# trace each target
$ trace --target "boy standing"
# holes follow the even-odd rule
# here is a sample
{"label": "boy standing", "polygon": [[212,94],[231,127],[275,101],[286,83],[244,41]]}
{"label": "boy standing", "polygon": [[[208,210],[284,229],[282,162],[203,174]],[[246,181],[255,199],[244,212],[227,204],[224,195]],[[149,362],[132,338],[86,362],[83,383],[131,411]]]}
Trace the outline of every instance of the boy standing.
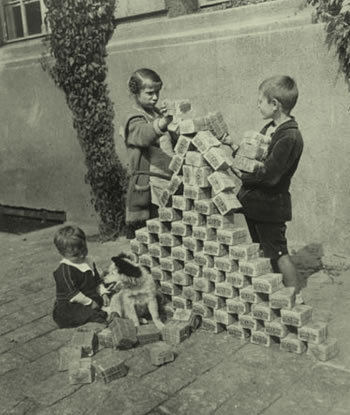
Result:
{"label": "boy standing", "polygon": [[271,135],[271,142],[268,149],[268,153],[263,165],[253,173],[238,173],[242,181],[242,187],[237,195],[243,207],[243,211],[252,240],[260,244],[265,257],[271,258],[271,262],[274,272],[282,272],[284,285],[288,287],[294,287],[297,295],[297,303],[303,303],[300,293],[300,279],[288,253],[285,222],[290,221],[292,217],[291,200],[289,190],[291,179],[297,168],[303,149],[303,139],[294,117],[289,114],[295,105],[298,97],[298,90],[295,81],[288,76],[274,76],[263,81],[259,88],[258,107],[264,119],[271,119],[273,120],[262,129],[261,134]]}

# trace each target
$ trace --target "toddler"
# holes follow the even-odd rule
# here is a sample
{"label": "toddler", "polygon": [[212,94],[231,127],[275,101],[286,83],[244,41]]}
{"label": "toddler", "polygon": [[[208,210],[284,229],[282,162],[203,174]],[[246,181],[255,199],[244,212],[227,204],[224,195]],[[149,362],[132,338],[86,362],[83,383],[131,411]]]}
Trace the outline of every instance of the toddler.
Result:
{"label": "toddler", "polygon": [[102,323],[106,322],[107,313],[101,310],[101,307],[109,304],[108,290],[104,286],[94,263],[87,257],[88,251],[85,234],[82,229],[76,226],[64,226],[57,231],[54,237],[54,243],[58,251],[63,257],[58,267],[53,273],[56,284],[56,299],[53,311],[53,318],[60,328],[76,327],[84,324],[88,322],[95,322]]}

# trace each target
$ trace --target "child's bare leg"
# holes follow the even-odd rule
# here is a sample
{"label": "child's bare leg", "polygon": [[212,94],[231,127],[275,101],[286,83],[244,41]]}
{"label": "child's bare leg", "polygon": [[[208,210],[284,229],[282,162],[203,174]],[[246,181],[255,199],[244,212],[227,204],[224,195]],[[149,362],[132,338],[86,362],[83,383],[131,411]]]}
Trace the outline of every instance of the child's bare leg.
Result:
{"label": "child's bare leg", "polygon": [[150,300],[148,304],[149,311],[152,317],[152,319],[158,329],[161,330],[163,329],[164,325],[161,321],[159,315],[158,308],[158,304],[156,298],[155,298],[151,300]]}
{"label": "child's bare leg", "polygon": [[297,294],[299,293],[301,288],[300,283],[300,279],[297,271],[295,267],[288,254],[284,255],[283,255],[277,260],[277,264],[280,271],[283,275],[283,282],[286,287],[295,287],[295,293]]}

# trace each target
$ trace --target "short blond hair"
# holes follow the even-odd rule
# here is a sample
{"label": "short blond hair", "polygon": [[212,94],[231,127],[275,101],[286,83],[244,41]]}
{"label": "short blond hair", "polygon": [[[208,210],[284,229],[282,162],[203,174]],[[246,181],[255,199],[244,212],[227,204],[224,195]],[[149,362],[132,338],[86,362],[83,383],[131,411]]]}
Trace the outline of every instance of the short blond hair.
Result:
{"label": "short blond hair", "polygon": [[77,226],[73,225],[69,225],[63,227],[58,230],[54,236],[54,243],[59,253],[63,256],[67,255],[72,255],[74,256],[81,252],[86,246],[86,236],[83,230]]}
{"label": "short blond hair", "polygon": [[273,98],[280,102],[283,112],[289,115],[291,111],[296,104],[299,95],[297,86],[295,80],[289,76],[281,75],[277,75],[266,79],[260,84],[259,89],[267,99],[269,103]]}

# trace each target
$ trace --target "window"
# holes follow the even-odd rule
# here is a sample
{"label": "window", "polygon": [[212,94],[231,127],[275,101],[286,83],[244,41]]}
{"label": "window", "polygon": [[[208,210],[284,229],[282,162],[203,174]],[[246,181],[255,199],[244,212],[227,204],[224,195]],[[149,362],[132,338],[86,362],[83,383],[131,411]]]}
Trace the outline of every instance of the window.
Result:
{"label": "window", "polygon": [[45,8],[43,0],[0,0],[1,4],[1,21],[3,29],[4,41],[8,42],[16,40],[39,36],[47,32],[47,28],[44,22]]}

